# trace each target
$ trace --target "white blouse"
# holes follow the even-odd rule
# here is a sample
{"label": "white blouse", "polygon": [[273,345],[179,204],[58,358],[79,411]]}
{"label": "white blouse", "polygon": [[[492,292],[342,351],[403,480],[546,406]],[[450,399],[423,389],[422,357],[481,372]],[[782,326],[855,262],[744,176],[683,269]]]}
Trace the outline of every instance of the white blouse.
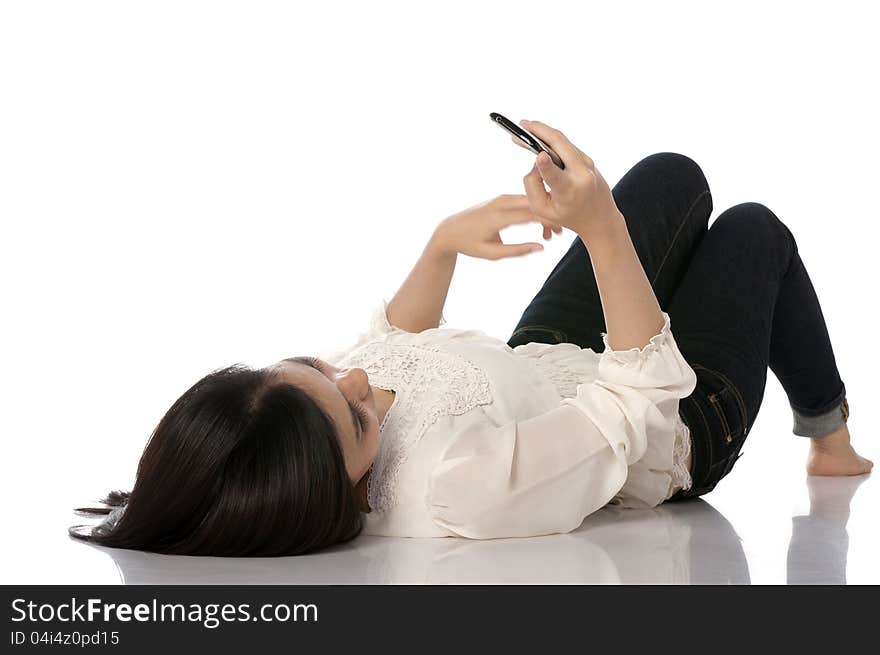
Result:
{"label": "white blouse", "polygon": [[696,375],[679,351],[671,332],[669,315],[664,312],[665,326],[642,348],[614,352],[603,332],[603,354],[571,344],[527,343],[514,348],[482,331],[441,327],[410,333],[388,323],[386,300],[376,306],[369,328],[352,347],[320,356],[337,367],[363,367],[372,386],[396,392],[380,428],[380,447],[368,480],[369,513],[365,514],[364,534],[413,537],[458,536],[473,538],[517,537],[567,532],[577,528],[586,516],[607,504],[625,507],[654,507],[692,483],[684,463],[690,451],[689,431],[678,415],[679,401],[695,389]]}

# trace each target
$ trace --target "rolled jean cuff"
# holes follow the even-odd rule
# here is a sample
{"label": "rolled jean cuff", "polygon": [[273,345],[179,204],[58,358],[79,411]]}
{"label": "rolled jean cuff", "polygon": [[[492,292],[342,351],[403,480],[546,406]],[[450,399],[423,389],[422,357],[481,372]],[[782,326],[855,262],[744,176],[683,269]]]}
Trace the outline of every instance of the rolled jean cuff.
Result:
{"label": "rolled jean cuff", "polygon": [[849,414],[849,406],[845,396],[838,406],[826,413],[816,416],[807,416],[792,408],[793,416],[793,433],[798,436],[815,437],[825,436],[836,430],[847,422]]}

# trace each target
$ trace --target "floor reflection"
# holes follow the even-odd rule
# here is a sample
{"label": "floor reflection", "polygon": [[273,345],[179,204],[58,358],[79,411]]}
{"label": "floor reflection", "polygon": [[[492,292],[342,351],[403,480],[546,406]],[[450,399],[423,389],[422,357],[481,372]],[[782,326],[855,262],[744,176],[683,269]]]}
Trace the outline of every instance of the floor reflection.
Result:
{"label": "floor reflection", "polygon": [[[136,551],[99,548],[114,559],[124,584],[464,584],[493,583],[550,584],[750,584],[749,568],[739,536],[724,516],[703,499],[662,505],[652,510],[605,508],[590,517],[573,533],[532,538],[491,540],[443,539],[408,539],[367,537],[312,555],[284,558],[223,558],[166,556]],[[788,555],[788,583],[845,583],[849,503],[865,476],[858,478],[807,478],[812,507],[809,515],[793,517],[793,530]]]}
{"label": "floor reflection", "polygon": [[792,532],[787,559],[787,580],[789,584],[846,584],[846,566],[849,540],[846,526],[849,519],[851,501],[857,489],[870,476],[865,475],[850,477],[807,477],[807,483],[810,501],[810,513],[805,516],[795,516],[792,520]]}
{"label": "floor reflection", "polygon": [[748,567],[739,539],[729,522],[708,503],[699,500],[641,511],[607,508],[589,517],[576,532],[532,538],[488,540],[447,539],[408,539],[365,537],[314,555],[284,558],[222,558],[166,556],[136,551],[100,548],[113,558],[125,584],[286,584],[368,583],[372,584],[567,583],[749,583]]}

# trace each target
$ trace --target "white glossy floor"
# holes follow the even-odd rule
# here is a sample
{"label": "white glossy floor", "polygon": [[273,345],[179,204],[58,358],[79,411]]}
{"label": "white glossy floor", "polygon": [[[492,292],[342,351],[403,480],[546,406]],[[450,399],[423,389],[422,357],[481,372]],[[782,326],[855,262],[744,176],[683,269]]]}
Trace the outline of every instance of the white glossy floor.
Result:
{"label": "white glossy floor", "polygon": [[363,537],[352,544],[315,556],[266,560],[172,557],[133,552],[104,552],[116,562],[121,580],[129,584],[194,582],[271,583],[434,583],[598,583],[749,584],[752,580],[747,550],[752,550],[752,565],[784,559],[786,583],[846,583],[849,537],[846,528],[851,497],[866,476],[856,479],[808,478],[812,511],[792,518],[790,542],[781,554],[745,547],[734,525],[709,503],[702,500],[668,505],[649,511],[606,509],[591,517],[574,533],[534,538],[479,541],[459,539],[400,539]]}
{"label": "white glossy floor", "polygon": [[[735,521],[703,499],[642,511],[607,508],[588,518],[577,532],[536,538],[481,541],[458,539],[402,539],[361,537],[349,544],[311,556],[270,559],[235,559],[164,556],[140,552],[96,548],[67,540],[54,525],[54,552],[38,558],[46,543],[37,541],[29,551],[22,541],[19,559],[6,557],[4,582],[160,583],[277,583],[434,584],[461,583],[739,584],[760,583],[877,583],[880,579],[876,556],[880,542],[874,529],[879,485],[869,475],[856,478],[804,478],[798,507],[787,520],[769,526],[790,494],[775,493],[775,503],[733,512]],[[736,498],[733,476],[723,495],[720,486],[712,495],[720,506]]]}
{"label": "white glossy floor", "polygon": [[[591,516],[573,533],[523,539],[479,541],[463,539],[398,539],[361,536],[352,542],[315,555],[272,559],[237,559],[163,556],[140,552],[97,548],[68,538],[67,527],[85,521],[71,511],[114,488],[131,489],[125,480],[133,471],[141,446],[133,439],[121,440],[117,448],[95,453],[85,447],[89,435],[75,430],[69,439],[63,439],[65,416],[47,416],[50,438],[10,441],[11,457],[0,460],[0,485],[14,513],[7,516],[0,545],[0,584],[348,583],[411,584],[489,583],[724,584],[880,583],[880,479],[877,472],[855,478],[810,478],[804,474],[809,440],[791,434],[791,414],[780,384],[770,376],[761,410],[734,469],[712,492],[701,499],[663,505],[653,510],[627,510],[606,508]],[[875,462],[879,461],[867,401],[858,400],[870,382],[853,374],[850,429],[856,449]],[[121,419],[117,432],[131,435],[140,419]]]}

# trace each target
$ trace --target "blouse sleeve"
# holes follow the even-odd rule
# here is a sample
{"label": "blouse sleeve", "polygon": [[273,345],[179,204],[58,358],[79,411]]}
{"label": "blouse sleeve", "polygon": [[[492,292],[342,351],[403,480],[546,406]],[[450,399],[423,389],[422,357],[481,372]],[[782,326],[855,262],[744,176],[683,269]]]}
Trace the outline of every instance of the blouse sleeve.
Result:
{"label": "blouse sleeve", "polygon": [[[688,396],[696,385],[696,375],[680,353],[671,333],[669,316],[664,312],[664,325],[645,347],[621,351],[612,351],[604,334],[605,349],[600,358],[596,380],[578,385],[576,397],[562,399],[557,407],[536,417],[489,428],[481,427],[456,434],[429,478],[427,500],[433,522],[459,535],[472,538],[518,537],[570,531],[578,527],[586,516],[608,503],[626,483],[629,466],[641,460],[654,440],[672,440],[679,399]],[[663,497],[644,499],[650,504],[662,503]]]}

